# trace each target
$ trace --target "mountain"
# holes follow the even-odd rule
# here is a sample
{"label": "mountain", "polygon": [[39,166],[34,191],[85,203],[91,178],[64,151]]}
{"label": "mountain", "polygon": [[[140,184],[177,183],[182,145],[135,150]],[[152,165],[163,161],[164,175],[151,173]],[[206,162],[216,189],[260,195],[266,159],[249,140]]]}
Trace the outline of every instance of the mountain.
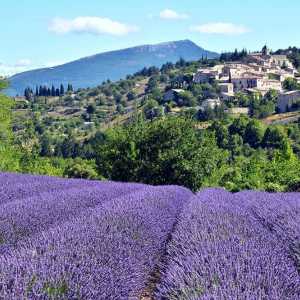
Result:
{"label": "mountain", "polygon": [[103,53],[84,58],[62,65],[56,67],[33,70],[17,74],[10,78],[10,88],[5,92],[9,95],[23,94],[25,88],[29,86],[33,88],[38,85],[46,85],[51,86],[53,83],[56,87],[61,84],[67,85],[67,83],[71,83],[74,88],[79,88],[94,87],[108,79],[115,81],[125,77],[126,75],[135,73],[144,67],[155,66],[159,67],[166,62],[177,62],[181,57],[188,61],[200,59],[203,55],[209,58],[215,58],[219,56],[217,53],[205,50],[189,40],[182,40],[180,41],[170,42],[153,45],[146,45],[120,50]]}

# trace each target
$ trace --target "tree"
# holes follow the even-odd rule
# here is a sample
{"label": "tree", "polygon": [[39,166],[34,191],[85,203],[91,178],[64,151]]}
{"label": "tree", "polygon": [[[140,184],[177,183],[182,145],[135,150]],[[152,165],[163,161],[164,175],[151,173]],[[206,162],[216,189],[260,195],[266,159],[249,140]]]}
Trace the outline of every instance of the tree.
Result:
{"label": "tree", "polygon": [[266,101],[270,101],[274,103],[275,104],[277,103],[279,94],[278,91],[274,90],[275,89],[270,89],[266,94],[264,97],[264,98]]}
{"label": "tree", "polygon": [[143,112],[146,118],[151,120],[158,116],[156,116],[156,112],[155,107],[156,109],[159,105],[157,101],[153,99],[148,99],[146,102],[146,103],[143,108]]}
{"label": "tree", "polygon": [[125,110],[122,104],[118,104],[117,107],[117,112],[120,114],[124,114]]}
{"label": "tree", "polygon": [[245,133],[246,128],[249,122],[248,118],[244,117],[239,117],[241,118],[236,118],[229,127],[229,131],[230,135],[233,135],[238,134],[243,137]]}
{"label": "tree", "polygon": [[214,122],[211,128],[215,133],[215,135],[217,142],[218,146],[224,149],[226,149],[228,145],[229,137],[229,135],[227,127],[223,125],[219,122]]}
{"label": "tree", "polygon": [[26,88],[24,92],[24,97],[27,98],[25,99],[29,101],[32,100],[33,94],[33,93],[32,89],[28,87],[29,88]]}
{"label": "tree", "polygon": [[52,156],[53,152],[52,151],[50,140],[50,137],[46,135],[43,135],[40,140],[40,155],[43,156]]}
{"label": "tree", "polygon": [[264,130],[262,127],[261,123],[255,120],[251,120],[248,124],[245,130],[245,134],[243,138],[245,143],[248,143],[251,147],[256,148],[258,148],[261,144],[264,134]]}
{"label": "tree", "polygon": [[136,99],[137,96],[135,92],[133,91],[132,91],[128,93],[127,96],[128,101],[132,101],[132,100]]}
{"label": "tree", "polygon": [[232,159],[236,156],[241,154],[242,150],[243,142],[243,140],[241,136],[237,134],[233,134],[235,135],[229,135],[229,138],[227,148],[231,151]]}
{"label": "tree", "polygon": [[286,146],[284,146],[285,141],[287,138],[284,132],[278,127],[268,127],[265,132],[262,142],[262,146],[266,148],[282,149]]}
{"label": "tree", "polygon": [[67,87],[67,92],[73,92],[73,88],[72,84],[69,83]]}
{"label": "tree", "polygon": [[92,179],[99,179],[99,177],[95,168],[92,163],[79,158],[76,158],[65,170],[63,175],[72,178]]}
{"label": "tree", "polygon": [[188,91],[183,91],[185,92],[180,93],[180,98],[182,99],[184,107],[185,106],[192,107],[197,105],[197,102],[192,93]]}
{"label": "tree", "polygon": [[289,91],[298,90],[300,89],[300,84],[298,84],[297,80],[295,78],[289,77],[291,78],[286,78],[283,83],[283,87],[284,89]]}
{"label": "tree", "polygon": [[226,154],[217,147],[216,142],[213,135],[207,133],[200,137],[196,129],[193,121],[181,118],[170,117],[166,119],[158,119],[152,122],[139,122],[132,124],[128,127],[120,127],[109,131],[107,137],[107,143],[98,147],[96,159],[98,170],[107,178],[113,180],[142,182],[156,185],[161,184],[176,184],[183,185],[195,191],[199,189],[206,178],[212,175],[220,166],[226,158]]}
{"label": "tree", "polygon": [[96,111],[96,108],[94,104],[89,104],[87,107],[86,111],[89,115],[93,115]]}
{"label": "tree", "polygon": [[60,87],[60,96],[63,96],[65,93],[63,84],[61,84]]}
{"label": "tree", "polygon": [[6,80],[0,79],[0,91],[8,87],[8,82]]}
{"label": "tree", "polygon": [[54,86],[52,84],[51,91],[51,96],[54,97],[56,96],[56,91]]}

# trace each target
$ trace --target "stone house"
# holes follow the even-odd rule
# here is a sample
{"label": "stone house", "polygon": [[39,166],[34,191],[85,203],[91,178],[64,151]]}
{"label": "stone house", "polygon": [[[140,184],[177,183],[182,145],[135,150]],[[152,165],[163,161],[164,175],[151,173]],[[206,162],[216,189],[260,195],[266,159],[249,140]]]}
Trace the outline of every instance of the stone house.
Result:
{"label": "stone house", "polygon": [[234,92],[240,91],[248,89],[257,88],[261,87],[263,83],[263,76],[250,73],[245,73],[239,77],[231,78],[231,82],[233,85]]}
{"label": "stone house", "polygon": [[293,105],[294,104],[300,102],[300,91],[288,91],[290,92],[286,92],[279,95],[278,103],[277,105],[279,112],[287,112]]}
{"label": "stone house", "polygon": [[209,108],[211,109],[215,109],[214,108],[221,105],[221,103],[220,99],[207,99],[203,101],[201,105],[201,110],[205,110]]}

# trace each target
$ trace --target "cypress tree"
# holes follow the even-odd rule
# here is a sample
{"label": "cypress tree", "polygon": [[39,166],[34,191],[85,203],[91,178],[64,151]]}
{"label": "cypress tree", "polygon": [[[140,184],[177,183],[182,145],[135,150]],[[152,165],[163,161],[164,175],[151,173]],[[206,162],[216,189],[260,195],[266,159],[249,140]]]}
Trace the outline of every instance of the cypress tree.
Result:
{"label": "cypress tree", "polygon": [[64,87],[62,83],[60,86],[60,95],[63,96],[65,94],[64,89]]}
{"label": "cypress tree", "polygon": [[68,92],[72,92],[73,90],[72,84],[69,83],[67,89]]}
{"label": "cypress tree", "polygon": [[51,96],[54,97],[56,96],[56,93],[55,88],[52,84],[51,92]]}

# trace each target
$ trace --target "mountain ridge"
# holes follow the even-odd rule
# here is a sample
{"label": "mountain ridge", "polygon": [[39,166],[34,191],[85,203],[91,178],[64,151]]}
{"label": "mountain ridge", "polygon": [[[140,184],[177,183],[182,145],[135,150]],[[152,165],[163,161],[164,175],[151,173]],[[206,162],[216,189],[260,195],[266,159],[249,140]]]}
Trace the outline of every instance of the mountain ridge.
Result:
{"label": "mountain ridge", "polygon": [[212,58],[219,57],[219,53],[208,51],[189,40],[187,39],[177,41],[165,42],[157,44],[148,44],[100,53],[85,57],[60,65],[48,68],[42,68],[19,73],[9,77],[10,87],[6,90],[6,94],[13,96],[17,94],[22,94],[25,88],[29,87],[33,88],[39,85],[55,85],[71,83],[76,88],[81,88],[94,87],[98,85],[103,81],[109,79],[114,81],[125,77],[138,71],[144,67],[148,67],[153,65],[158,67],[167,62],[175,62],[181,57],[187,60],[195,60],[200,59],[202,55]]}

